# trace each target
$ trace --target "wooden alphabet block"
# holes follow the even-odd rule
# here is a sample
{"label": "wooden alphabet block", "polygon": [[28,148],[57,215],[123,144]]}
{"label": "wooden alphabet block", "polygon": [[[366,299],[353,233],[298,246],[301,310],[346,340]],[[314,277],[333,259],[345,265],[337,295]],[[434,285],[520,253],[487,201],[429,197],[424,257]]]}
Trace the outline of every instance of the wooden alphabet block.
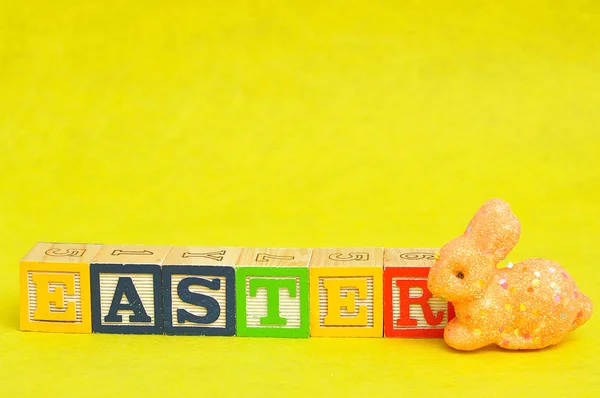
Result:
{"label": "wooden alphabet block", "polygon": [[20,330],[32,331],[62,332],[79,333],[92,333],[92,320],[90,306],[90,261],[100,251],[101,245],[58,243],[37,243],[20,262]]}
{"label": "wooden alphabet block", "polygon": [[311,336],[326,337],[382,337],[383,332],[382,299],[383,248],[332,248],[330,249],[314,249],[310,265],[310,298]]}
{"label": "wooden alphabet block", "polygon": [[236,269],[237,321],[237,336],[272,337],[309,337],[309,279],[308,268],[312,249],[276,249],[262,248],[260,249],[244,249],[238,261]]}
{"label": "wooden alphabet block", "polygon": [[163,330],[161,265],[170,250],[170,246],[110,245],[104,245],[92,261],[90,268],[92,313],[92,322],[93,332],[104,333],[135,334],[161,334]]}
{"label": "wooden alphabet block", "polygon": [[233,247],[197,247],[179,246],[171,249],[162,266],[164,317],[164,325],[165,333],[169,335],[207,335],[234,336],[236,331],[235,318],[236,311],[235,292],[235,272],[234,268],[242,249]]}
{"label": "wooden alphabet block", "polygon": [[430,268],[434,262],[434,256],[438,249],[416,249],[386,248],[384,255],[384,313],[385,337],[443,337],[444,327],[454,316],[454,308],[445,299],[433,296],[427,288],[427,279]]}

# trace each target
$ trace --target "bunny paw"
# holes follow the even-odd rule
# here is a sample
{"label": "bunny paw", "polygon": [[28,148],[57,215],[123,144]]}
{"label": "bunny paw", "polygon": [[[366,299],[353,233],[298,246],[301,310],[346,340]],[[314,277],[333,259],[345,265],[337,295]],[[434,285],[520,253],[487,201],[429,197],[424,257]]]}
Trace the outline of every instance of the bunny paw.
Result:
{"label": "bunny paw", "polygon": [[526,334],[522,336],[517,328],[510,334],[503,334],[497,344],[499,346],[506,349],[516,350],[520,350],[535,349],[543,348],[539,337],[535,337],[533,338]]}
{"label": "bunny paw", "polygon": [[480,329],[473,329],[459,322],[457,318],[455,318],[449,322],[445,329],[444,338],[447,344],[452,347],[459,350],[474,350],[489,345],[491,341],[490,337]]}

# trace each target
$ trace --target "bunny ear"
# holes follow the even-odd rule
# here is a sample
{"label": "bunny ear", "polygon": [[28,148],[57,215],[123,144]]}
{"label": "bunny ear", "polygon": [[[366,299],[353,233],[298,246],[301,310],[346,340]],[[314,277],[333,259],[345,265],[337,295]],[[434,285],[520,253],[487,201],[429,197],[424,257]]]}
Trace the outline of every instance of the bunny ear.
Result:
{"label": "bunny ear", "polygon": [[518,241],[520,236],[520,224],[517,218],[512,212],[510,206],[504,201],[500,199],[491,199],[484,204],[477,212],[469,224],[465,233],[466,238],[495,264],[504,259],[514,247]]}

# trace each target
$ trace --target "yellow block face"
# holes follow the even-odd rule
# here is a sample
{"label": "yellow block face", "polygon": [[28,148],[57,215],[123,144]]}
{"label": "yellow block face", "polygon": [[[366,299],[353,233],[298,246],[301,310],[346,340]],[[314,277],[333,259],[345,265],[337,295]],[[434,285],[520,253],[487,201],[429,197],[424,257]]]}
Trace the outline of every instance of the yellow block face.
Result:
{"label": "yellow block face", "polygon": [[89,261],[100,249],[99,245],[39,243],[24,257],[20,264],[21,301],[20,312],[20,330],[33,331],[63,332],[78,333],[91,333],[90,275]]}
{"label": "yellow block face", "polygon": [[[310,267],[310,304],[311,336],[320,337],[382,337],[383,330],[382,257],[379,249],[316,249]],[[339,265],[334,261],[340,261]]]}
{"label": "yellow block face", "polygon": [[[357,326],[368,327],[373,325],[368,313],[369,302],[368,289],[369,279],[362,277],[340,278],[333,277],[329,278],[322,278],[323,288],[323,300],[326,304],[327,311],[320,321],[324,327],[349,326]],[[345,297],[341,297],[342,290],[348,290]],[[359,304],[364,301],[366,301],[364,305]]]}
{"label": "yellow block face", "polygon": [[[76,305],[81,303],[80,294],[81,289],[80,276],[76,273],[62,273],[50,272],[46,273],[38,271],[39,272],[27,272],[28,284],[28,291],[31,292],[33,286],[34,291],[36,306],[30,305],[30,311],[33,310],[30,318],[34,321],[77,322],[77,318]],[[75,294],[78,289],[79,297]]]}

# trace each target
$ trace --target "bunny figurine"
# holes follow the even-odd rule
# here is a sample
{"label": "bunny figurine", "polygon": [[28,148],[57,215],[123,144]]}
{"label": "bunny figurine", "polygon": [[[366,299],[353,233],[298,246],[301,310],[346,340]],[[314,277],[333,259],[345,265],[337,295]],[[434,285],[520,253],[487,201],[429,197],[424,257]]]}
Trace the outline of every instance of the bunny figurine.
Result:
{"label": "bunny figurine", "polygon": [[428,288],[436,296],[444,297],[454,305],[456,316],[445,328],[444,337],[447,344],[458,350],[473,350],[492,344],[508,349],[538,349],[559,343],[572,330],[582,325],[590,318],[592,311],[592,301],[579,291],[575,282],[564,269],[554,262],[537,258],[503,266],[498,265],[515,246],[520,236],[520,224],[507,203],[500,199],[492,199],[485,203],[477,212],[462,235],[447,243],[439,252],[429,274]]}

